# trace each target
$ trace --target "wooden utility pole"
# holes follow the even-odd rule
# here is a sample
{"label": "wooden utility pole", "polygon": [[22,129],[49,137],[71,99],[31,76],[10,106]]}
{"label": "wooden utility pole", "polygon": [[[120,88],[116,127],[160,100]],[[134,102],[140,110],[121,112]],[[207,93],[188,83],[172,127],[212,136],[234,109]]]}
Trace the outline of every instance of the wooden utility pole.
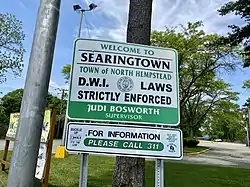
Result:
{"label": "wooden utility pole", "polygon": [[[127,43],[135,43],[147,45],[150,45],[151,22],[152,8],[152,0],[130,0],[129,11],[129,16],[127,30]],[[115,168],[113,176],[113,187],[145,187],[145,159],[143,158],[119,157],[116,157],[116,163]]]}

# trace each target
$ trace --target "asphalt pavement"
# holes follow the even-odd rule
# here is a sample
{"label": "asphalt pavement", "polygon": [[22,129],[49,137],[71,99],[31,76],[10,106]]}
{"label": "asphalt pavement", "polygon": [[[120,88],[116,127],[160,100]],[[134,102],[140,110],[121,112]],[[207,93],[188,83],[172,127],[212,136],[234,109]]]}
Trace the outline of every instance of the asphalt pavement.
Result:
{"label": "asphalt pavement", "polygon": [[188,162],[200,164],[216,165],[227,166],[233,166],[237,167],[250,168],[250,149],[243,144],[230,143],[224,142],[219,142],[201,141],[199,145],[199,146],[212,147],[210,148],[212,149],[205,153],[197,155],[184,156],[182,162]]}

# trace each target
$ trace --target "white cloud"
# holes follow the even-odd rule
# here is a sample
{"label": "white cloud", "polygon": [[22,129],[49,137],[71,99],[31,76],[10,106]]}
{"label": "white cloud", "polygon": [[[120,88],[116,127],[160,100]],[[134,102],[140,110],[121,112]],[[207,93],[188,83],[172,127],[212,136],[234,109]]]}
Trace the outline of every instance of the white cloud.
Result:
{"label": "white cloud", "polygon": [[61,92],[61,88],[62,89],[68,90],[68,86],[67,84],[61,85],[57,84],[55,81],[51,80],[50,79],[49,87],[49,91],[52,95],[56,96],[60,96]]}
{"label": "white cloud", "polygon": [[[164,30],[166,26],[172,27],[173,26],[177,26],[180,24],[186,24],[187,22],[204,21],[204,30],[208,33],[226,34],[231,30],[226,26],[235,22],[239,23],[240,19],[232,15],[224,16],[220,16],[217,10],[223,5],[230,0],[154,0],[153,2],[152,25],[152,29],[160,30]],[[91,12],[92,15],[86,14],[90,26],[90,38],[97,38],[120,41],[125,41],[126,35],[126,27],[128,18],[129,4],[129,0],[94,0],[93,2],[98,5],[97,9]],[[83,36],[89,37],[86,28],[82,32]],[[81,0],[84,2],[85,6],[91,2],[88,0]],[[101,23],[105,21],[105,24]]]}
{"label": "white cloud", "polygon": [[[243,22],[238,18],[233,15],[220,16],[217,10],[230,0],[153,0],[152,29],[160,30],[164,30],[166,26],[172,27],[181,24],[185,24],[188,22],[203,21],[205,32],[212,33],[225,34],[231,30],[226,26],[235,23],[240,24]],[[86,13],[83,22],[82,37],[118,41],[124,42],[126,38],[126,29],[128,18],[129,4],[129,0],[78,0],[77,3],[81,2],[83,7],[87,7],[92,2],[99,6],[93,11]],[[57,93],[51,89],[52,87],[61,88],[67,85],[59,85],[54,81],[50,81],[50,91],[53,93]],[[85,17],[89,25],[87,30]],[[74,38],[78,30],[78,28],[75,29]],[[87,33],[89,28],[89,34]]]}
{"label": "white cloud", "polygon": [[27,9],[27,6],[23,3],[25,2],[23,2],[20,0],[19,0],[19,4],[23,7],[21,8]]}

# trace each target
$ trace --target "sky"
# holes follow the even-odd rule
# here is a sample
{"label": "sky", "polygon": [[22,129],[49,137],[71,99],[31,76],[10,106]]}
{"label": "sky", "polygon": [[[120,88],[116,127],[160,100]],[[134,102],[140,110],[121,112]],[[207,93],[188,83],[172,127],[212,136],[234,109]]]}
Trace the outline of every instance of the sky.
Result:
{"label": "sky", "polygon": [[[68,88],[61,74],[62,67],[66,64],[71,64],[73,50],[73,43],[77,33],[80,17],[79,13],[73,11],[72,5],[79,4],[86,9],[91,2],[98,4],[98,8],[85,14],[83,21],[83,26],[81,34],[82,38],[91,38],[124,42],[126,38],[126,27],[128,19],[128,10],[129,0],[61,0],[60,17],[55,50],[51,77],[49,91],[56,95],[58,91],[57,88]],[[204,25],[204,30],[208,33],[217,33],[223,35],[227,34],[230,30],[226,25],[233,24],[241,25],[243,22],[237,16],[231,15],[221,17],[216,10],[229,0],[153,0],[152,27],[153,30],[164,30],[166,26],[177,26],[188,22],[203,21]],[[24,58],[24,68],[21,77],[15,77],[9,72],[7,82],[0,84],[0,92],[3,92],[3,95],[18,88],[22,88],[24,85],[32,43],[38,9],[40,0],[0,0],[0,13],[13,13],[18,19],[23,21],[23,30],[26,35],[24,45],[26,52]],[[240,100],[236,102],[242,106],[250,93],[241,88],[244,80],[250,79],[250,68],[238,68],[236,72],[228,74],[223,74],[219,76],[232,85],[233,90],[240,93]]]}

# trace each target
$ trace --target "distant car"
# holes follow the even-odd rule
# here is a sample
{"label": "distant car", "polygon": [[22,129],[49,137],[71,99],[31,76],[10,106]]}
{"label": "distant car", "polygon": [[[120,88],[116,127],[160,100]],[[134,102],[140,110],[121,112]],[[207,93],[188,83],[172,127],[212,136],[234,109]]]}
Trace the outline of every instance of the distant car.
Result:
{"label": "distant car", "polygon": [[204,137],[203,140],[209,141],[211,139],[208,137]]}
{"label": "distant car", "polygon": [[222,139],[214,139],[214,142],[222,142]]}

